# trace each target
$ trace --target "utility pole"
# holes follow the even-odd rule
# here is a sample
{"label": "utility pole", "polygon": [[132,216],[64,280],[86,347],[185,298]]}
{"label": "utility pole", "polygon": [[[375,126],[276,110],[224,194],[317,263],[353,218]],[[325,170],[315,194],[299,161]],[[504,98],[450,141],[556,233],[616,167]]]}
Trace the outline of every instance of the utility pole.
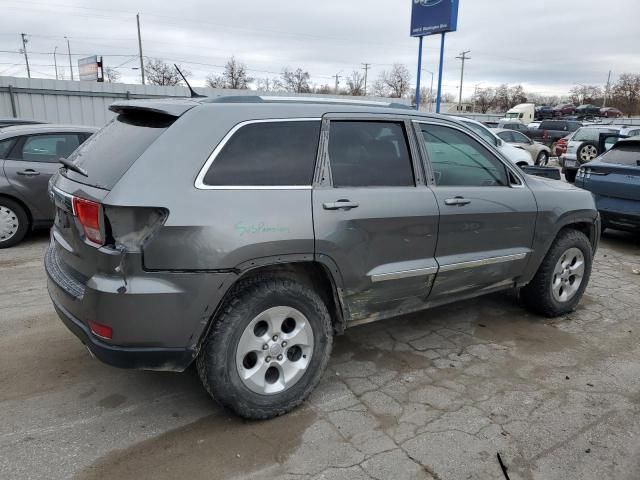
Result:
{"label": "utility pole", "polygon": [[22,49],[24,54],[27,72],[28,78],[31,78],[30,72],[30,68],[29,64],[27,51],[26,44],[28,43],[27,34],[23,33],[21,33],[23,49]]}
{"label": "utility pole", "polygon": [[56,46],[55,45],[53,55],[54,59],[55,77],[57,81],[58,79],[58,71],[57,66],[56,51],[58,47]]}
{"label": "utility pole", "polygon": [[71,78],[72,82],[74,80],[73,71],[72,61],[70,49],[70,45],[68,37],[65,36],[64,38],[65,38],[67,43],[68,49],[68,53],[69,65],[71,74]]}
{"label": "utility pole", "polygon": [[338,92],[339,84],[339,79],[341,78],[340,73],[342,73],[342,70],[335,75],[335,93],[337,96]]}
{"label": "utility pole", "polygon": [[371,65],[372,64],[366,63],[362,63],[363,67],[364,72],[365,70],[364,81],[364,96],[367,96],[367,86],[368,70],[370,69]]}
{"label": "utility pole", "polygon": [[608,76],[608,78],[604,95],[603,106],[603,108],[607,106],[606,105],[609,93],[612,72],[610,69]]}
{"label": "utility pole", "polygon": [[469,51],[462,51],[457,58],[461,60],[462,62],[461,73],[460,90],[459,97],[458,112],[462,110],[462,94],[464,74],[464,70],[465,62],[466,60],[470,60],[471,58],[466,56],[471,52]]}
{"label": "utility pole", "polygon": [[140,21],[139,14],[140,13],[136,14],[137,28],[139,48],[139,56],[141,75],[141,81],[144,86],[145,83],[145,79],[144,66],[143,55],[141,35],[140,26]]}

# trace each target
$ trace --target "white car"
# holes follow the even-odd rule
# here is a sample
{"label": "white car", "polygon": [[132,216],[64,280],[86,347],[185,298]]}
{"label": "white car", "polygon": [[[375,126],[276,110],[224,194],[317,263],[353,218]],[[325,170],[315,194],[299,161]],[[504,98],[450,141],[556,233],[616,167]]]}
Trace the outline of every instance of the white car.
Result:
{"label": "white car", "polygon": [[452,117],[463,123],[481,137],[494,146],[506,157],[513,163],[518,166],[528,165],[533,166],[534,162],[529,152],[521,147],[517,147],[503,141],[492,131],[481,123],[474,120],[462,117]]}

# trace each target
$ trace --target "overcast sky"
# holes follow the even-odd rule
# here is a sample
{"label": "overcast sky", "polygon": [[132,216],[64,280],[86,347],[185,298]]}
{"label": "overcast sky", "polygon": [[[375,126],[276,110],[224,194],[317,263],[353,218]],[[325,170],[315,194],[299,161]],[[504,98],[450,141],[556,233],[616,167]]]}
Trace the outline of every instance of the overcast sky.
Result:
{"label": "overcast sky", "polygon": [[[207,74],[221,72],[226,59],[233,55],[245,62],[254,77],[276,77],[284,66],[302,67],[311,73],[313,83],[333,85],[335,73],[347,74],[366,62],[372,64],[369,78],[374,78],[396,61],[408,66],[415,82],[417,39],[409,38],[410,0],[269,0],[184,0],[176,1],[138,0],[99,2],[87,0],[0,0],[0,75],[26,76],[23,57],[17,52],[21,46],[20,33],[28,33],[32,77],[54,78],[53,49],[58,46],[58,67],[69,78],[69,66],[65,36],[69,36],[74,68],[79,57],[94,54],[103,55],[106,65],[117,67],[126,83],[139,83],[139,70],[131,70],[138,65],[135,13],[140,12],[144,55],[182,64],[191,71],[194,85],[202,85]],[[460,61],[455,58],[461,50],[472,50],[465,71],[464,95],[472,94],[475,85],[488,86],[503,83],[521,83],[529,91],[544,94],[564,94],[574,84],[605,84],[609,69],[616,75],[625,72],[640,73],[640,0],[461,0],[458,31],[446,36],[444,90],[455,94],[459,84]],[[439,36],[425,38],[424,70],[436,72],[439,47]],[[432,77],[426,72],[424,82],[428,88]]]}

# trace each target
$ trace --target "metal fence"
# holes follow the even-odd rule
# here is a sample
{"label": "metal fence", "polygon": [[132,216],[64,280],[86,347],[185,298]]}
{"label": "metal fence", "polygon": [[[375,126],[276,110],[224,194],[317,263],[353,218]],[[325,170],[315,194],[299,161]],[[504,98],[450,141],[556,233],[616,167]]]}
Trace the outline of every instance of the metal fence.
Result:
{"label": "metal fence", "polygon": [[[42,79],[32,79],[0,76],[0,118],[17,118],[32,119],[52,123],[57,123],[102,126],[115,115],[107,109],[111,103],[119,100],[148,98],[189,97],[189,90],[185,87],[165,87],[146,85],[88,82]],[[258,95],[266,93],[252,90],[239,90],[194,88],[197,92],[209,97],[239,95]],[[357,97],[358,100],[385,101],[409,105],[409,100],[373,97]],[[287,96],[317,96],[310,94],[287,94]],[[331,97],[344,99],[344,96],[327,95]]]}

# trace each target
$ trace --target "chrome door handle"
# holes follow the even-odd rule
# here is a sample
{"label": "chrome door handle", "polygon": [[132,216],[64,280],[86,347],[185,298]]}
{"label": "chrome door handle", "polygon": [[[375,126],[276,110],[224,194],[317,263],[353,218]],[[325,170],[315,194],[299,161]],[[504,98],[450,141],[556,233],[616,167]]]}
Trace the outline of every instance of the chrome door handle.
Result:
{"label": "chrome door handle", "polygon": [[335,202],[331,202],[323,203],[323,209],[328,210],[350,210],[354,208],[358,208],[360,203],[348,201],[350,200],[341,199]]}
{"label": "chrome door handle", "polygon": [[463,206],[467,205],[471,203],[471,201],[459,196],[456,197],[448,199],[445,200],[445,205],[452,206]]}
{"label": "chrome door handle", "polygon": [[41,173],[32,169],[25,169],[27,170],[17,172],[18,175],[25,176],[37,176]]}

